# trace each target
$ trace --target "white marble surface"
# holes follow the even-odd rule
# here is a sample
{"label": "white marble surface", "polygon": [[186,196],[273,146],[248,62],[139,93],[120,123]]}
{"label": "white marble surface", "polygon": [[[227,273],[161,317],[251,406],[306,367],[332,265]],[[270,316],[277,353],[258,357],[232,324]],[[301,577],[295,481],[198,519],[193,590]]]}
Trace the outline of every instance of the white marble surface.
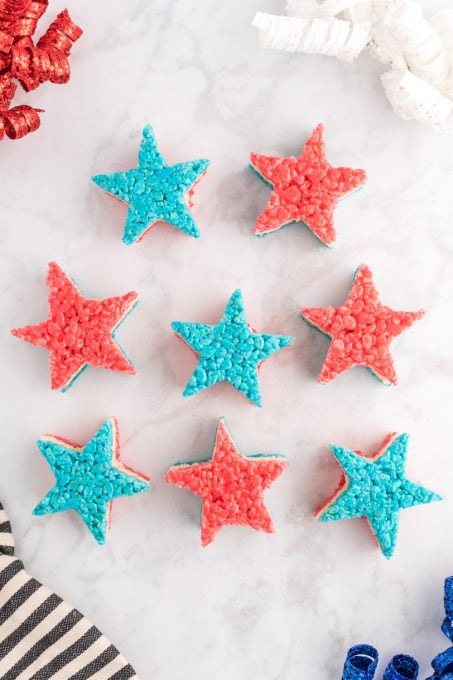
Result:
{"label": "white marble surface", "polygon": [[[22,99],[47,108],[40,131],[19,142],[1,142],[1,258],[2,334],[0,495],[13,521],[19,551],[29,570],[95,620],[134,664],[142,680],[260,680],[339,679],[347,646],[365,640],[379,647],[384,661],[400,651],[417,654],[426,677],[431,657],[446,645],[440,631],[443,577],[453,572],[453,463],[451,438],[453,250],[452,140],[398,119],[387,105],[378,82],[378,66],[365,58],[352,66],[326,58],[295,56],[261,51],[250,23],[256,9],[279,10],[285,3],[272,0],[213,2],[206,0],[80,0],[69,7],[86,32],[73,51],[73,77],[68,87],[46,86]],[[89,368],[65,395],[49,391],[47,353],[10,337],[8,329],[46,318],[45,273],[50,259],[56,259],[88,295],[101,297],[137,289],[142,302],[119,331],[119,339],[140,372],[134,378]],[[84,442],[110,414],[120,418],[123,460],[153,477],[151,493],[115,502],[113,526],[106,547],[98,547],[77,517],[68,513],[35,519],[30,512],[52,483],[52,475],[34,442],[47,431]],[[331,252],[300,225],[259,240],[250,231],[269,191],[247,168],[249,151],[297,153],[315,124],[324,120],[330,162],[366,168],[370,178],[364,190],[344,202],[337,211],[338,242]],[[164,483],[163,474],[173,461],[207,456],[218,417],[224,414],[243,453],[278,451],[288,456],[291,468],[266,495],[278,531],[275,536],[261,535],[245,528],[225,528],[210,548],[199,548],[199,499]],[[326,447],[330,441],[371,452],[388,431],[411,432],[409,473],[446,497],[443,502],[402,512],[397,553],[388,563],[374,546],[366,524],[359,520],[318,525],[311,512],[337,484],[339,472]],[[354,369],[326,387],[315,382],[329,343],[299,319],[298,306],[339,304],[348,291],[353,270],[361,261],[371,265],[383,301],[397,309],[428,308],[429,314],[393,344],[400,386],[387,389],[362,369]],[[90,175],[134,166],[141,127],[151,121],[167,159],[176,162],[207,155],[213,164],[197,191],[194,213],[203,235],[198,241],[159,225],[142,243],[127,249],[120,241],[126,209],[91,184]],[[173,336],[169,323],[175,319],[215,322],[232,290],[243,287],[249,318],[257,330],[294,334],[295,345],[266,362],[261,374],[264,408],[256,409],[230,387],[220,386],[185,401],[180,394],[195,362],[191,352]],[[447,2],[424,2],[433,11]],[[57,0],[51,13],[65,6]]]}

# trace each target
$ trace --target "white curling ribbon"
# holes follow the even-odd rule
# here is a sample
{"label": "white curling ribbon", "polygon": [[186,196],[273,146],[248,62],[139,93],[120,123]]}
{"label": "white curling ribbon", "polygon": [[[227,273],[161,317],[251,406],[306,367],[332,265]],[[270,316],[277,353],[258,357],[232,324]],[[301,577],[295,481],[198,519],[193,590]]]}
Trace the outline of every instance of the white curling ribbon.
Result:
{"label": "white curling ribbon", "polygon": [[286,7],[286,14],[289,16],[307,19],[318,18],[330,18],[331,15],[327,14],[324,8],[325,3],[318,3],[317,0],[288,0]]}
{"label": "white curling ribbon", "polygon": [[450,71],[448,79],[442,86],[443,93],[453,99],[453,9],[447,9],[437,12],[431,19],[431,24],[443,42],[449,58]]}
{"label": "white curling ribbon", "polygon": [[442,87],[449,77],[450,65],[448,55],[442,40],[433,27],[423,16],[421,6],[411,0],[396,0],[389,4],[381,22],[373,30],[373,44],[372,51],[378,59],[397,68],[402,68],[406,66],[419,77],[437,87]]}
{"label": "white curling ribbon", "polygon": [[406,120],[416,120],[445,132],[453,132],[453,8],[437,12],[430,22],[424,18],[421,5],[413,0],[313,0],[287,0],[286,8],[287,16],[279,16],[258,12],[253,23],[259,30],[261,46],[291,52],[314,53],[333,56],[346,61],[353,61],[366,48],[380,61],[389,65],[391,69],[381,77],[386,94],[396,113]]}
{"label": "white curling ribbon", "polygon": [[252,24],[259,30],[261,46],[268,48],[291,52],[303,52],[309,54],[321,54],[331,56],[347,61],[353,61],[367,45],[371,34],[371,24],[364,22],[359,22],[355,24],[337,18],[323,19],[305,19],[300,17],[280,16],[263,13],[257,13]]}
{"label": "white curling ribbon", "polygon": [[416,120],[430,125],[445,132],[451,132],[453,102],[444,96],[439,90],[408,71],[392,69],[382,75],[381,79],[387,96],[394,110],[405,120]]}
{"label": "white curling ribbon", "polygon": [[371,22],[374,16],[373,0],[361,0],[352,4],[343,12],[343,18],[350,21],[354,22],[361,21]]}
{"label": "white curling ribbon", "polygon": [[323,18],[327,19],[332,18],[351,7],[356,6],[364,0],[326,0],[320,3],[316,0],[287,0],[286,13],[290,16],[294,16],[311,19],[314,18]]}
{"label": "white curling ribbon", "polygon": [[448,9],[437,12],[431,19],[431,24],[438,35],[439,35],[451,57],[453,56],[453,9]]}

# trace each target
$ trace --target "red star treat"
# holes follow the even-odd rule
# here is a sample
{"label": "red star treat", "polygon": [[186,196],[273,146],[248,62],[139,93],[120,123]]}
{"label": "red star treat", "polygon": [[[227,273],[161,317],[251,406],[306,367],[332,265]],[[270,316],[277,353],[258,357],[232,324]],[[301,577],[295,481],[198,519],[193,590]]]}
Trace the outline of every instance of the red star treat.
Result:
{"label": "red star treat", "polygon": [[46,281],[49,291],[49,315],[47,321],[34,325],[12,330],[12,334],[32,344],[49,349],[50,356],[51,388],[65,391],[88,365],[100,367],[115,371],[135,374],[135,370],[114,339],[115,330],[137,303],[137,292],[130,292],[122,296],[108,298],[100,301],[88,299],[81,295],[77,287],[55,262],[50,262]]}
{"label": "red star treat", "polygon": [[343,167],[334,168],[327,162],[323,137],[323,125],[321,124],[314,129],[299,157],[283,158],[252,153],[250,157],[251,168],[265,181],[271,185],[272,190],[269,202],[255,224],[254,233],[260,237],[294,222],[304,222],[317,237],[329,247],[333,244],[336,236],[333,220],[333,212],[339,200],[364,184],[367,176],[363,170]]}
{"label": "red star treat", "polygon": [[270,533],[274,531],[272,521],[264,504],[263,493],[280,475],[287,467],[287,459],[277,455],[264,455],[244,456],[238,450],[222,418],[218,426],[212,457],[209,461],[176,464],[170,468],[166,476],[166,482],[190,490],[202,498],[201,540],[203,547],[212,542],[221,528],[226,525],[247,525],[256,530]]}
{"label": "red star treat", "polygon": [[317,380],[322,383],[326,383],[352,367],[358,365],[366,367],[385,384],[397,384],[397,377],[390,351],[390,345],[393,339],[399,335],[425,314],[423,310],[415,312],[399,312],[381,304],[369,268],[362,264],[356,272],[352,287],[344,304],[337,308],[332,307],[320,308],[303,308],[299,311],[307,322],[330,337],[332,341],[325,361]]}

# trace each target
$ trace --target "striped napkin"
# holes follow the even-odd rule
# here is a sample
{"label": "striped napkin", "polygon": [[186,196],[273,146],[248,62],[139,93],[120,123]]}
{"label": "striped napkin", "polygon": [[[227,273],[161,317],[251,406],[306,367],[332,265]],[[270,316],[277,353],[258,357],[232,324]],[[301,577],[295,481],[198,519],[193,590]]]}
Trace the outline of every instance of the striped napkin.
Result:
{"label": "striped napkin", "polygon": [[10,522],[0,502],[0,680],[45,680],[52,678],[59,680],[139,680],[135,671],[114,645],[81,613],[27,573],[22,562],[14,556],[14,541]]}

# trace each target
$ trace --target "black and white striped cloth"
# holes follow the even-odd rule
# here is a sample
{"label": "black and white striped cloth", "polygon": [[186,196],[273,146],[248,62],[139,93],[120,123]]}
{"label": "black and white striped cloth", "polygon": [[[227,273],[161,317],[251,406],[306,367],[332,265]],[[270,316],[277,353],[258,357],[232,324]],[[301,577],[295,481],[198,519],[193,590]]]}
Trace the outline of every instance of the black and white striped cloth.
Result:
{"label": "black and white striped cloth", "polygon": [[14,541],[9,520],[0,503],[0,680],[46,680],[50,678],[57,680],[139,680],[130,664],[98,629],[78,611],[27,573],[22,562],[14,556]]}

